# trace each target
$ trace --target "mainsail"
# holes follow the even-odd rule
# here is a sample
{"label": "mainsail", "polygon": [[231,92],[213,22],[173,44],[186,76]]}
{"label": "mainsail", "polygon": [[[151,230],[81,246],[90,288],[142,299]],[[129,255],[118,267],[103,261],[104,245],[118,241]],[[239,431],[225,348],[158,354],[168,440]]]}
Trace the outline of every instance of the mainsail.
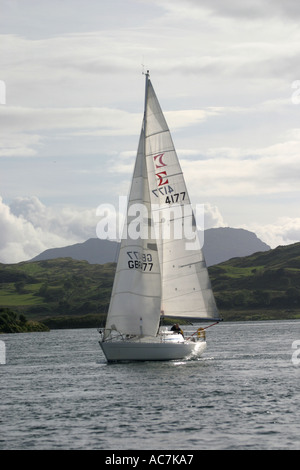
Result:
{"label": "mainsail", "polygon": [[[182,172],[169,130],[149,77],[147,72],[146,77],[145,112],[128,203],[127,219],[121,244],[112,294],[106,325],[106,329],[114,329],[127,334],[155,336],[158,330],[160,315],[199,320],[219,319],[218,313],[211,287],[203,254],[200,248],[195,220]],[[131,230],[138,226],[139,230]]]}

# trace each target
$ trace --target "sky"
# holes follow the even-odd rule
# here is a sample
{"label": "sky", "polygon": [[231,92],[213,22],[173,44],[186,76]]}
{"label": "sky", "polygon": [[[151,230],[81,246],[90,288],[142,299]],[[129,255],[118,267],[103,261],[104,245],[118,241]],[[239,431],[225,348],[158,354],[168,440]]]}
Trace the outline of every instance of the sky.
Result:
{"label": "sky", "polygon": [[149,69],[151,80],[170,128],[192,203],[205,205],[205,228],[228,226],[252,231],[272,248],[300,241],[300,3],[296,0],[254,0],[247,2],[234,0],[78,0],[0,0],[0,263],[15,263],[30,259],[46,249],[74,244],[96,236],[99,205],[110,204],[119,212],[119,197],[128,194],[142,121],[144,98],[144,71]]}

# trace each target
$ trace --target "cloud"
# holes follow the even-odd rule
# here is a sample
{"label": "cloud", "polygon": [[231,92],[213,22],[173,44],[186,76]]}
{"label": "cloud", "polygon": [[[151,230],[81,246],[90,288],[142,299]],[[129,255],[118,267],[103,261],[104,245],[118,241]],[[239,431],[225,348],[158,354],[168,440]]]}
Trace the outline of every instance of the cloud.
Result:
{"label": "cloud", "polygon": [[116,109],[91,107],[79,108],[35,108],[6,106],[1,109],[1,131],[18,131],[23,130],[29,132],[41,130],[79,130],[84,134],[85,129],[97,129],[101,135],[110,135],[113,133],[132,133],[135,128],[140,123],[141,117],[128,112]]}
{"label": "cloud", "polygon": [[7,157],[17,156],[18,157],[28,157],[33,156],[37,154],[37,148],[41,145],[42,141],[42,136],[35,134],[27,134],[20,132],[16,133],[9,131],[3,133],[3,127],[0,131],[0,157],[4,156]]}
{"label": "cloud", "polygon": [[209,203],[205,203],[204,206],[204,227],[205,231],[207,229],[220,227],[229,226],[225,222],[221,213],[218,207]]}
{"label": "cloud", "polygon": [[[52,152],[58,140],[62,138],[69,141],[68,149],[71,154],[74,147],[72,137],[82,137],[93,136],[97,137],[122,135],[126,136],[135,135],[141,124],[141,116],[136,114],[116,109],[100,108],[35,108],[6,106],[0,108],[0,156],[6,157],[19,156],[25,157],[39,155]],[[99,153],[99,146],[93,151]],[[62,141],[60,147],[62,148]]]}
{"label": "cloud", "polygon": [[[130,136],[137,135],[141,126],[142,114],[116,109],[91,107],[79,108],[36,108],[7,106],[0,108],[0,156],[31,156],[38,155],[40,149],[61,137],[71,140],[72,136],[81,137],[99,137]],[[185,128],[195,125],[221,113],[223,109],[210,107],[206,109],[177,110],[166,112],[166,116],[174,130]],[[99,152],[98,148],[93,151]]]}
{"label": "cloud", "polygon": [[172,111],[168,111],[164,112],[165,117],[168,123],[169,128],[173,130],[181,129],[192,126],[196,125],[205,121],[211,117],[220,115],[227,111],[223,108],[211,107],[200,109],[182,110]]}
{"label": "cloud", "polygon": [[[88,7],[86,1],[80,0],[51,0],[51,2],[44,1],[36,2],[36,0],[26,0],[26,4],[23,0],[1,0],[2,6],[2,13],[0,19],[1,30],[5,32],[21,32],[21,34],[31,38],[47,38],[66,33],[71,34],[75,32],[85,33],[87,31],[107,30],[111,27],[118,29],[124,28],[128,29],[136,26],[136,22],[141,23],[156,16],[161,9],[158,5],[156,8],[150,0],[119,0],[109,1],[89,0]],[[48,21],[42,21],[45,17]]]}
{"label": "cloud", "polygon": [[[189,181],[189,185],[194,194],[204,194],[214,196],[218,195],[223,197],[243,195],[252,196],[262,195],[283,194],[298,192],[300,181],[300,161],[299,157],[300,139],[300,132],[294,131],[294,140],[287,140],[269,146],[257,148],[224,147],[209,148],[201,158],[191,160],[183,159],[182,165],[186,179]],[[198,186],[201,180],[201,187]]]}
{"label": "cloud", "polygon": [[300,241],[300,218],[280,217],[274,223],[266,224],[250,224],[246,226],[244,225],[240,227],[255,232],[258,237],[265,242],[272,248],[274,248],[280,245],[286,245],[298,242]]}
{"label": "cloud", "polygon": [[71,245],[71,244],[84,241],[89,238],[96,236],[96,225],[98,221],[95,210],[85,209],[80,209],[69,207],[47,207],[36,197],[29,197],[23,198],[19,197],[12,201],[10,205],[5,204],[0,197],[0,229],[1,233],[0,248],[0,262],[9,263],[13,263],[28,260],[49,248]]}
{"label": "cloud", "polygon": [[197,0],[174,0],[164,2],[168,9],[175,9],[191,11],[195,17],[195,11],[204,9],[217,16],[241,19],[247,21],[251,21],[262,18],[264,19],[272,17],[283,17],[293,20],[300,17],[300,7],[298,2],[294,0],[287,0],[283,2],[280,0],[253,0],[250,2],[242,2],[239,0],[228,0],[225,2],[222,0],[201,0],[201,3]]}
{"label": "cloud", "polygon": [[[131,87],[132,79],[140,73],[143,56],[156,77],[173,74],[174,78],[165,85],[160,85],[171,95],[183,76],[185,81],[182,86],[185,92],[193,98],[200,93],[195,87],[204,86],[212,93],[215,87],[220,87],[225,78],[245,79],[249,88],[249,78],[254,79],[257,87],[258,80],[283,79],[283,74],[293,78],[299,61],[299,35],[296,29],[291,33],[289,23],[284,23],[279,11],[292,11],[292,7],[280,8],[280,2],[271,3],[256,1],[250,4],[236,1],[195,2],[181,1],[150,2],[134,2],[125,0],[123,8],[120,1],[118,6],[121,10],[102,28],[92,21],[93,14],[100,9],[95,1],[84,13],[86,20],[86,30],[82,32],[81,8],[69,7],[72,13],[64,28],[56,28],[55,18],[60,25],[60,16],[67,12],[68,7],[48,8],[53,21],[46,25],[42,20],[46,37],[40,29],[38,38],[32,39],[28,27],[24,34],[3,34],[1,38],[2,45],[0,58],[7,84],[7,101],[13,104],[51,106],[93,105],[97,107],[116,102],[116,90],[126,90],[123,97],[118,91],[117,101],[132,102],[137,106],[136,87]],[[112,19],[117,18],[125,8],[135,8],[140,14],[144,11],[151,12],[139,26],[136,12],[130,19],[135,27],[126,27],[127,15],[123,15],[124,25],[117,25]],[[186,90],[186,83],[191,81],[191,75],[195,75],[196,82]],[[233,101],[237,85],[237,81],[232,87],[231,98]],[[234,14],[243,14],[243,21],[236,20]],[[246,21],[252,11],[256,21]],[[35,22],[41,22],[34,6]],[[268,22],[262,15],[263,11],[269,15]],[[19,11],[26,9],[18,2]],[[102,20],[105,16],[104,10],[100,16]],[[36,9],[41,16],[43,9]],[[23,31],[20,24],[16,31]],[[278,13],[275,19],[269,16]],[[139,91],[143,90],[142,79]],[[74,29],[70,33],[71,21]],[[82,8],[85,3],[77,2]],[[10,17],[13,27],[15,20]]]}

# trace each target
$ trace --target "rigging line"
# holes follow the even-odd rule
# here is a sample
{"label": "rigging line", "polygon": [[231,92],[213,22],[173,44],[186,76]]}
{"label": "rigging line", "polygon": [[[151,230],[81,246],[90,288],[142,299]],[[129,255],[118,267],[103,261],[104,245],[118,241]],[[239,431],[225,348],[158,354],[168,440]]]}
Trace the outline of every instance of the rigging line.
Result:
{"label": "rigging line", "polygon": [[167,130],[161,130],[157,132],[150,134],[146,135],[145,133],[145,139],[147,139],[151,137],[156,135],[161,134],[168,132],[170,132],[169,129],[165,129]]}
{"label": "rigging line", "polygon": [[[175,207],[174,211],[175,213],[177,208],[182,208],[188,206],[188,204],[179,203],[175,203],[170,207],[169,205],[163,206],[157,209],[155,208],[154,207],[153,212],[156,211],[156,212],[161,210],[161,211],[169,209],[168,212],[171,212]],[[187,218],[193,218],[193,214],[189,214],[181,213],[178,217],[169,218],[168,217],[167,222],[179,221]],[[157,224],[165,223],[166,221],[161,219],[161,220],[154,222]]]}
{"label": "rigging line", "polygon": [[[170,262],[169,263],[178,261],[179,262],[181,260],[187,260],[190,258],[195,259],[196,256],[200,256],[199,253],[193,253],[194,250],[187,250],[191,253],[187,254],[185,253],[181,256],[177,256],[174,252],[175,258],[170,256],[166,262],[166,263]],[[172,240],[170,241],[166,240],[164,244],[164,245],[172,242]],[[199,262],[204,262],[206,261],[202,258],[197,261]],[[188,265],[191,263],[187,263]]]}
{"label": "rigging line", "polygon": [[[175,152],[174,148],[169,148],[171,149],[162,150],[164,151],[159,151],[159,155],[160,154],[172,153],[170,152],[172,152],[176,154],[176,150]],[[147,157],[154,156],[152,155],[157,155],[158,153],[158,152],[148,152],[147,155]],[[150,145],[151,147],[151,144]]]}
{"label": "rigging line", "polygon": [[161,298],[160,295],[157,295],[155,296],[151,294],[151,295],[142,294],[135,292],[124,290],[120,291],[117,291],[111,296],[114,297],[121,294],[128,294],[135,295],[139,297],[142,297],[154,299],[159,299]]}
{"label": "rigging line", "polygon": [[[221,322],[223,320],[221,319],[212,324],[207,326],[207,327],[202,328],[202,330],[204,330]],[[198,332],[198,328],[190,337],[186,338],[186,340],[188,340]]]}
{"label": "rigging line", "polygon": [[[204,261],[202,260],[197,261],[199,262],[190,263],[183,265],[178,265],[178,268],[188,267],[189,266],[198,264],[202,264],[202,268],[205,268],[206,266]],[[195,271],[189,272],[188,271],[185,275],[182,271],[178,271],[180,272],[176,273],[178,276],[183,277],[190,275],[195,275]],[[165,262],[165,264],[169,264],[173,263],[173,266],[175,261],[175,264],[177,260],[176,259],[172,259]],[[196,273],[198,272],[197,270]],[[201,269],[201,266],[200,267]]]}
{"label": "rigging line", "polygon": [[[190,243],[194,243],[194,241],[187,238],[183,238],[185,239],[161,239],[157,240],[162,244],[160,245],[166,246],[173,243],[174,242],[184,240],[186,244]],[[196,256],[198,251],[198,248],[200,248],[201,250],[200,241],[198,246],[198,241],[196,241],[196,247],[192,249],[189,249],[190,255],[185,255],[180,258],[191,256]],[[172,260],[175,259],[177,258],[172,258]]]}
{"label": "rigging line", "polygon": [[178,265],[179,268],[183,268],[184,267],[193,265],[205,262],[203,260],[199,260],[199,261],[194,262],[183,265]]}

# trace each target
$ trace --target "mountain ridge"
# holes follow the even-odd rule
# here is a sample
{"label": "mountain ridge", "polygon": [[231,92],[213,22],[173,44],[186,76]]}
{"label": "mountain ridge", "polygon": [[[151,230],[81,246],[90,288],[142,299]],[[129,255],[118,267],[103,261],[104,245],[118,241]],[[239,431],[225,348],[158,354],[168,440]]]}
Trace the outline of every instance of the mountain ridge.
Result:
{"label": "mountain ridge", "polygon": [[[250,255],[256,252],[270,250],[269,246],[258,238],[255,233],[243,229],[226,227],[221,227],[204,230],[204,239],[203,251],[207,266],[214,265],[235,257],[241,257]],[[30,261],[39,261],[43,260],[70,257],[77,260],[85,260],[92,264],[104,264],[110,262],[116,262],[119,248],[119,242],[94,238],[90,238],[84,242],[58,248],[54,248],[48,249],[31,259]],[[200,240],[202,239],[203,235],[200,233]]]}

